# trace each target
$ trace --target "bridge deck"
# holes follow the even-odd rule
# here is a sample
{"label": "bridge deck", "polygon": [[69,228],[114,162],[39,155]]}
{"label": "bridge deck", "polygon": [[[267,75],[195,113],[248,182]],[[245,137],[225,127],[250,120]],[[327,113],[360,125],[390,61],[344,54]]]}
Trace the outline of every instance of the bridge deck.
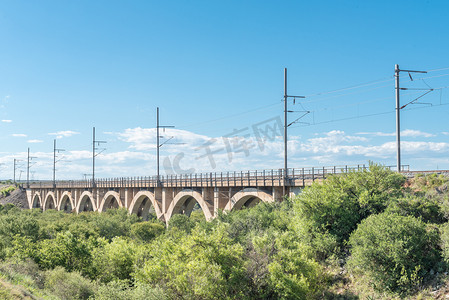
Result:
{"label": "bridge deck", "polygon": [[[145,177],[135,177],[103,178],[95,179],[95,186],[92,180],[80,180],[56,181],[54,186],[53,181],[43,181],[30,183],[29,188],[90,188],[94,187],[101,188],[120,188],[124,187],[137,188],[172,187],[238,187],[245,186],[262,187],[266,186],[273,187],[284,185],[284,173],[282,169],[276,170],[266,170],[231,172],[222,172],[191,174],[184,174],[160,176],[158,181],[157,176]],[[285,185],[290,186],[301,187],[309,185],[316,180],[321,180],[332,174],[338,174],[367,169],[368,167],[364,165],[359,165],[355,166],[339,166],[312,168],[289,169],[287,179]]]}

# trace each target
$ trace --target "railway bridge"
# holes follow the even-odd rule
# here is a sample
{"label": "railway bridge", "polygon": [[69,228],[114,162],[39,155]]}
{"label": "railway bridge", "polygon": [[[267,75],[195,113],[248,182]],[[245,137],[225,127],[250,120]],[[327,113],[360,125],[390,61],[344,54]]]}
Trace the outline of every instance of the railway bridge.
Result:
{"label": "railway bridge", "polygon": [[214,218],[219,210],[230,211],[253,206],[260,202],[282,201],[284,195],[292,196],[299,193],[301,189],[317,180],[321,180],[330,174],[340,174],[355,170],[366,169],[365,164],[356,166],[340,166],[313,168],[288,169],[288,174],[284,174],[283,170],[269,170],[172,175],[156,177],[132,177],[108,178],[92,180],[44,181],[31,183],[26,188],[27,199],[30,208],[53,209],[68,212],[96,211],[101,212],[114,208],[126,208],[130,214],[136,214],[144,219],[148,219],[150,213],[155,214],[158,219],[168,222],[174,214],[185,214],[189,216],[194,209],[201,208],[207,221]]}

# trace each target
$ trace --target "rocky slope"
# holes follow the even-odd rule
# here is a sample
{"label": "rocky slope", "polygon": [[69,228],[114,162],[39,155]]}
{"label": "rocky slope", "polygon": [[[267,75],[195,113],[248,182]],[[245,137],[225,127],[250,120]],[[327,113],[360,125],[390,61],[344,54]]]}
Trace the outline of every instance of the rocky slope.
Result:
{"label": "rocky slope", "polygon": [[[28,204],[26,195],[25,191],[18,188],[17,189],[13,191],[7,196],[0,194],[0,204],[5,205],[3,204],[11,203],[19,207],[24,209],[28,208]],[[6,187],[8,186],[2,186],[1,185],[0,190]]]}

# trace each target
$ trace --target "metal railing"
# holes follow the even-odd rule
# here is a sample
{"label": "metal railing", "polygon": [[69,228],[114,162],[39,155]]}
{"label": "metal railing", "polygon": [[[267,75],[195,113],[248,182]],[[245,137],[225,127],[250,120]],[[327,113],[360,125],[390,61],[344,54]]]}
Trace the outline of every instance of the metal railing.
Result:
{"label": "metal railing", "polygon": [[[56,181],[55,185],[50,181],[42,181],[30,183],[29,188],[106,188],[110,189],[127,187],[134,188],[175,187],[205,187],[260,186],[283,186],[285,177],[285,185],[290,186],[303,186],[308,182],[317,180],[321,180],[332,174],[341,174],[356,171],[368,170],[369,166],[364,164],[363,165],[320,167],[298,168],[290,168],[286,177],[283,169],[252,170],[242,171],[217,172],[182,174],[160,176],[158,181],[157,176],[126,177],[108,178],[100,178],[92,182],[92,180],[76,180]],[[405,165],[402,170],[409,170],[409,166]],[[387,167],[393,170],[394,167]]]}

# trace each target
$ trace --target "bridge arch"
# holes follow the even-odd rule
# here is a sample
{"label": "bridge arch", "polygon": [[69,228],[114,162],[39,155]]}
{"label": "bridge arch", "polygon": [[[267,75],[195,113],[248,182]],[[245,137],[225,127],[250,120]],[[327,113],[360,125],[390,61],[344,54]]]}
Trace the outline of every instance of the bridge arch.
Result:
{"label": "bridge arch", "polygon": [[92,193],[88,191],[84,191],[80,196],[79,201],[76,207],[76,212],[78,213],[88,211],[96,211],[97,209],[96,205],[95,204],[94,198]]}
{"label": "bridge arch", "polygon": [[45,198],[43,206],[43,210],[45,211],[49,209],[56,209],[57,205],[56,204],[56,199],[55,195],[53,191],[49,191],[51,192],[48,192]]}
{"label": "bridge arch", "polygon": [[157,218],[160,219],[162,218],[162,213],[153,193],[149,191],[139,191],[134,197],[129,208],[129,214],[136,214],[140,217],[147,221],[151,207],[153,207]]}
{"label": "bridge arch", "polygon": [[189,217],[196,203],[199,204],[205,216],[206,220],[211,220],[213,216],[209,208],[209,204],[205,201],[200,193],[192,190],[183,190],[176,195],[169,207],[166,214],[166,221],[168,222],[173,215],[183,213]]}
{"label": "bridge arch", "polygon": [[58,206],[58,210],[61,211],[61,210],[68,213],[73,211],[72,210],[75,208],[75,204],[72,197],[71,193],[67,191],[65,191],[62,195]]}
{"label": "bridge arch", "polygon": [[231,205],[230,210],[238,210],[243,208],[241,207],[252,207],[261,202],[274,202],[274,197],[266,192],[253,188],[248,188],[242,190],[238,192],[231,198],[230,205]]}
{"label": "bridge arch", "polygon": [[32,197],[30,206],[31,210],[33,208],[42,208],[42,198],[40,194],[40,192],[35,192]]}
{"label": "bridge arch", "polygon": [[114,191],[108,191],[104,196],[102,200],[99,208],[99,212],[103,212],[107,210],[107,209],[123,207],[123,205],[120,199],[120,195],[118,192]]}

